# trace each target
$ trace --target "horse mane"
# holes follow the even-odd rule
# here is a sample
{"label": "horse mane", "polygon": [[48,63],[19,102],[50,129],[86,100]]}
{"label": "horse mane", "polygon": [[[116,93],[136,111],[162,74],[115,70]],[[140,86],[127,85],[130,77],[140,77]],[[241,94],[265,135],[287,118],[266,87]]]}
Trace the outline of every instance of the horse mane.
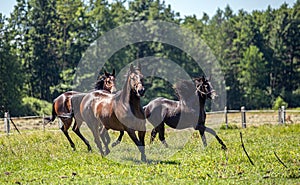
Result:
{"label": "horse mane", "polygon": [[174,89],[176,94],[179,99],[184,101],[191,97],[191,96],[195,96],[196,87],[195,86],[194,82],[186,80],[182,80],[178,82],[174,85]]}
{"label": "horse mane", "polygon": [[98,79],[95,84],[94,87],[95,90],[103,90],[104,86],[104,81],[106,78],[106,76],[104,75],[102,75],[98,77]]}

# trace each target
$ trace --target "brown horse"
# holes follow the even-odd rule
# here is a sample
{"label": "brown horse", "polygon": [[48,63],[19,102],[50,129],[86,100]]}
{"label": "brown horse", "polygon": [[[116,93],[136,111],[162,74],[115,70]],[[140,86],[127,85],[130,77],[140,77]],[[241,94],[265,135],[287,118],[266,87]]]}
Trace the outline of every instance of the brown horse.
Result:
{"label": "brown horse", "polygon": [[[62,94],[56,98],[53,102],[52,110],[52,114],[51,117],[49,117],[45,118],[45,124],[47,124],[54,121],[56,117],[59,117],[63,124],[60,129],[61,129],[68,140],[70,144],[74,151],[76,149],[74,144],[68,133],[68,129],[72,126],[73,116],[67,117],[63,115],[70,114],[71,114],[72,110],[72,103],[71,99],[75,96],[86,94],[75,91],[69,91]],[[108,92],[111,92],[115,90],[115,71],[114,69],[112,73],[105,72],[104,70],[104,75],[100,76],[97,81],[94,88],[96,90],[104,90]],[[78,135],[87,146],[88,147],[88,151],[91,151],[91,147],[87,139],[85,139],[83,135],[81,133],[77,124],[76,119],[75,121],[72,130]]]}
{"label": "brown horse", "polygon": [[[81,115],[84,121],[85,121],[92,132],[94,137],[94,140],[101,154],[104,155],[109,153],[108,147],[108,143],[104,142],[106,149],[106,153],[104,153],[102,149],[102,145],[100,139],[100,135],[107,133],[107,130],[110,129],[118,131],[126,131],[130,137],[137,146],[141,154],[141,160],[146,162],[145,148],[145,144],[144,139],[146,131],[144,112],[140,103],[140,97],[143,96],[145,91],[143,83],[143,77],[140,65],[135,69],[131,64],[127,77],[127,79],[122,89],[115,94],[111,94],[100,91],[91,92],[83,98],[80,107]],[[106,131],[100,133],[98,129],[103,125]],[[138,139],[135,133],[135,131],[138,131]]]}
{"label": "brown horse", "polygon": [[175,101],[164,98],[157,98],[151,101],[144,107],[145,113],[147,120],[156,128],[152,129],[150,143],[152,143],[158,132],[160,141],[167,147],[168,145],[165,139],[165,124],[175,129],[183,129],[187,128],[194,127],[194,129],[199,130],[204,146],[207,146],[207,144],[204,132],[206,131],[214,135],[224,150],[226,150],[226,146],[223,142],[218,136],[214,130],[205,126],[206,113],[205,112],[205,102],[207,98],[212,99],[216,96],[215,92],[212,87],[210,82],[204,77],[194,79],[195,83],[188,81],[182,81],[176,84],[175,89],[179,97],[179,101]]}

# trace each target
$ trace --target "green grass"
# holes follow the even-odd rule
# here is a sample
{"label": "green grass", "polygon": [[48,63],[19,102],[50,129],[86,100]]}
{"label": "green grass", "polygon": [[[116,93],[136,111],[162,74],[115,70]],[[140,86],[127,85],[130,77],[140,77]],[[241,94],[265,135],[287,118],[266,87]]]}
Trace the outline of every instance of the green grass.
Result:
{"label": "green grass", "polygon": [[[62,132],[47,131],[43,132],[30,132],[5,136],[0,136],[0,184],[299,184],[300,180],[300,124],[292,125],[266,125],[258,127],[250,127],[246,129],[237,129],[219,130],[218,135],[224,140],[229,150],[225,153],[215,139],[209,137],[209,146],[204,150],[198,133],[194,132],[189,141],[183,148],[160,162],[155,160],[144,163],[134,160],[129,160],[125,162],[118,162],[109,156],[103,159],[96,151],[96,147],[91,153],[87,153],[87,148],[80,139],[71,132],[69,132],[77,147],[77,151],[73,151]],[[241,146],[239,132],[242,132],[245,146],[255,166],[250,164]],[[116,147],[134,146],[125,133],[123,144]],[[275,158],[274,151],[288,167],[287,169]],[[152,146],[147,146],[146,150],[155,146],[161,144],[157,142]],[[118,149],[114,149],[111,156],[115,155]],[[89,137],[90,144],[94,145],[93,140]],[[147,144],[149,139],[149,133],[147,133]],[[126,155],[120,152],[119,156]],[[114,138],[118,133],[113,133]],[[149,160],[154,156],[148,156]]]}

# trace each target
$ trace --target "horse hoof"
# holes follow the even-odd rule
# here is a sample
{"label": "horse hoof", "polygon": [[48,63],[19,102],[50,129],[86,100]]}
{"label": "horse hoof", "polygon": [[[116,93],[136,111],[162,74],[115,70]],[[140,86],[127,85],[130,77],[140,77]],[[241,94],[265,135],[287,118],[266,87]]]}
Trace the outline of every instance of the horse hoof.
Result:
{"label": "horse hoof", "polygon": [[118,140],[112,143],[112,147],[114,147],[118,145],[119,143],[120,145],[120,141]]}
{"label": "horse hoof", "polygon": [[223,144],[222,149],[226,151],[227,149],[228,148],[224,145]]}
{"label": "horse hoof", "polygon": [[110,150],[106,150],[104,153],[104,156],[107,156],[110,152]]}
{"label": "horse hoof", "polygon": [[164,140],[163,139],[162,144],[166,147],[164,148],[168,148],[169,147],[166,141]]}
{"label": "horse hoof", "polygon": [[146,157],[147,156],[142,156],[141,159],[142,162],[147,162]]}

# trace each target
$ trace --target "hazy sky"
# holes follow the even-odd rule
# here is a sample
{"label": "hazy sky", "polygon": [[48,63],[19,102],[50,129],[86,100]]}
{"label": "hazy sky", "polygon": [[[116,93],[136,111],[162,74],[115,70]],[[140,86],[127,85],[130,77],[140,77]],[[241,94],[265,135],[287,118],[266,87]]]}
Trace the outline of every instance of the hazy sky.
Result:
{"label": "hazy sky", "polygon": [[[253,10],[265,10],[270,4],[272,8],[278,8],[285,2],[291,6],[297,1],[295,0],[214,0],[210,1],[206,0],[165,0],[166,4],[171,4],[172,10],[177,11],[175,12],[180,12],[181,17],[184,17],[186,15],[191,15],[195,14],[200,19],[205,11],[210,17],[214,15],[217,9],[219,8],[223,10],[228,4],[233,10],[236,14],[239,9],[243,9],[250,13]],[[8,16],[11,11],[13,10],[13,6],[16,4],[16,0],[1,0],[0,7],[0,12]],[[110,0],[108,1],[114,1]]]}

